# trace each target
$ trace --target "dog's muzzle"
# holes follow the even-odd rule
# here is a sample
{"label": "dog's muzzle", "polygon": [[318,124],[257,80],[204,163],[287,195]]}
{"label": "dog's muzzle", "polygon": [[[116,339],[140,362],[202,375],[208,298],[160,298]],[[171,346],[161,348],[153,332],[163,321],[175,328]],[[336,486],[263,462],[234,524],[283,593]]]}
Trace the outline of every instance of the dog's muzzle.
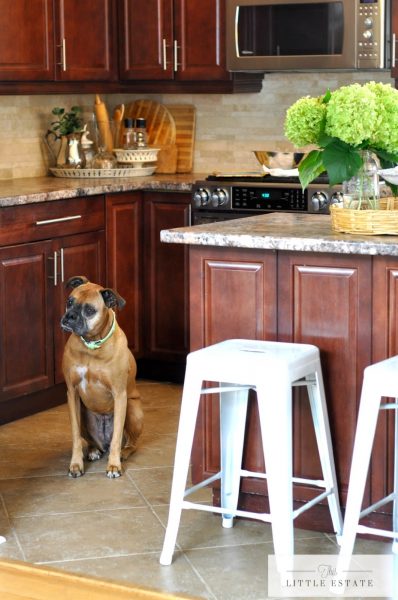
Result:
{"label": "dog's muzzle", "polygon": [[76,310],[71,309],[67,311],[64,315],[61,320],[61,327],[64,331],[68,332],[72,332],[78,335],[83,335],[87,332],[87,328],[84,320],[81,314]]}

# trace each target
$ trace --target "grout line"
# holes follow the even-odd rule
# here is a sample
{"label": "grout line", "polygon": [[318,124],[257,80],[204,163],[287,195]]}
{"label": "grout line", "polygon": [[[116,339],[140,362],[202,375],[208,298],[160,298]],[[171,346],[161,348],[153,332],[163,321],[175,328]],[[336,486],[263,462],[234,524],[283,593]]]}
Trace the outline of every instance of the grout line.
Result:
{"label": "grout line", "polygon": [[[13,525],[11,518],[8,511],[2,494],[0,494],[0,498],[1,504],[2,506],[8,522],[8,525],[13,535],[16,542],[18,548],[22,556],[22,560],[26,562],[27,560],[25,553],[22,546],[15,528]],[[6,542],[4,543],[7,543],[7,539]]]}

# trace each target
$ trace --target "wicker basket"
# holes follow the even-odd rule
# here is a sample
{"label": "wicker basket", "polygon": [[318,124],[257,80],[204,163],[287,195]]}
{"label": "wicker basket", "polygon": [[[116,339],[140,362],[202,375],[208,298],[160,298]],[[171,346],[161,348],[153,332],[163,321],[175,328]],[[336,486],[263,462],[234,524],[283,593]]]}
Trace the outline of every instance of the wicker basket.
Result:
{"label": "wicker basket", "polygon": [[392,197],[380,198],[380,210],[363,210],[344,208],[340,205],[331,205],[330,210],[332,224],[332,228],[337,231],[353,234],[366,235],[398,235],[398,200]]}

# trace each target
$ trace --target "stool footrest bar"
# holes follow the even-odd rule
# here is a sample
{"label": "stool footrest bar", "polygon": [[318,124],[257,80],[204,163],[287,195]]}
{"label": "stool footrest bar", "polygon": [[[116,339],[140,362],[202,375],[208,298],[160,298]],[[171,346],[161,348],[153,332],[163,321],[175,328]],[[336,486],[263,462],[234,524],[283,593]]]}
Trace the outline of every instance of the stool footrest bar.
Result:
{"label": "stool footrest bar", "polygon": [[358,533],[366,533],[379,536],[391,538],[398,538],[398,531],[392,531],[376,528],[371,527],[363,525],[358,525],[357,530]]}
{"label": "stool footrest bar", "polygon": [[221,478],[221,472],[219,472],[203,481],[188,488],[184,491],[184,497],[185,497],[199,490],[208,485]]}
{"label": "stool footrest bar", "polygon": [[394,501],[395,497],[395,493],[391,493],[389,496],[385,497],[382,499],[373,504],[362,511],[361,511],[359,519],[360,518],[361,519],[370,513],[376,510],[382,506],[390,502]]}
{"label": "stool footrest bar", "polygon": [[255,388],[252,386],[244,385],[240,386],[236,385],[237,386],[224,386],[220,387],[220,386],[208,388],[202,388],[200,393],[203,395],[217,393],[222,393],[236,391],[243,391],[253,389]]}
{"label": "stool footrest bar", "polygon": [[268,513],[259,513],[247,511],[236,509],[236,510],[220,507],[216,507],[209,505],[200,504],[188,501],[182,501],[182,508],[187,509],[193,509],[220,514],[227,515],[249,518],[259,520],[266,522],[271,522],[271,515]]}
{"label": "stool footrest bar", "polygon": [[316,504],[320,502],[328,496],[333,493],[333,489],[329,489],[315,497],[315,498],[305,503],[304,505],[297,509],[293,511],[293,519],[294,519],[301,514]]}

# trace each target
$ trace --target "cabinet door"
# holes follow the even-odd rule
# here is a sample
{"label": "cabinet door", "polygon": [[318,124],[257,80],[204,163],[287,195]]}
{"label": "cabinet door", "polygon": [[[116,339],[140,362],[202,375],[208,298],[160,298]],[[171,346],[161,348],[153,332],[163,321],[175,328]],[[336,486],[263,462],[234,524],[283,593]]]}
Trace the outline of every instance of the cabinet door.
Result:
{"label": "cabinet door", "polygon": [[122,0],[119,15],[119,46],[120,78],[125,79],[160,80],[173,79],[173,62],[172,58],[173,46],[173,0]]}
{"label": "cabinet door", "polygon": [[[277,282],[275,253],[240,249],[230,249],[210,247],[190,247],[190,311],[191,351],[231,338],[275,340],[277,335],[276,308],[276,290]],[[194,483],[219,470],[219,415],[217,403],[209,398],[204,398],[201,403],[192,462],[193,466],[192,476]],[[249,405],[247,427],[250,432],[244,452],[244,468],[259,471],[264,470],[258,421],[257,404],[252,400]],[[245,489],[264,494],[264,481],[249,479],[243,485]]]}
{"label": "cabinet door", "polygon": [[111,194],[107,196],[106,207],[107,266],[106,282],[108,286],[116,290],[126,300],[126,305],[118,315],[118,321],[127,336],[129,346],[136,357],[140,356],[142,343],[141,339],[142,333],[142,238],[141,232],[142,224],[142,198],[140,192],[122,194]]}
{"label": "cabinet door", "polygon": [[24,0],[0,0],[0,80],[7,81],[45,81],[54,79],[53,6],[52,0],[32,0],[28,2]]}
{"label": "cabinet door", "polygon": [[[369,297],[371,286],[372,258],[365,256],[319,255],[307,255],[303,253],[280,253],[278,265],[278,331],[279,340],[314,344],[320,348],[323,374],[336,461],[337,474],[343,501],[346,496],[364,367],[371,363],[372,310]],[[313,478],[321,475],[308,402],[295,402],[294,422],[295,434],[295,472],[297,476]],[[300,492],[306,497],[306,491],[300,488]],[[334,440],[339,440],[338,446]]]}
{"label": "cabinet door", "polygon": [[49,277],[53,271],[48,259],[52,259],[50,242],[40,242],[0,249],[0,353],[2,366],[0,372],[0,401],[47,388],[53,384],[53,358],[51,301],[49,297]]}
{"label": "cabinet door", "polygon": [[175,0],[174,11],[175,18],[174,59],[176,72],[174,77],[179,80],[220,80],[229,78],[225,65],[225,0],[202,0],[198,2],[194,0]]}
{"label": "cabinet door", "polygon": [[177,194],[145,193],[144,198],[144,273],[145,285],[144,289],[145,305],[144,344],[146,357],[176,361],[184,361],[188,350],[188,247],[183,245],[160,243],[160,230],[189,225],[190,211],[190,194]]}
{"label": "cabinet door", "polygon": [[115,28],[115,0],[60,0],[56,4],[57,74],[57,79],[64,81],[107,81],[116,79],[115,46],[116,37]]}
{"label": "cabinet door", "polygon": [[101,231],[72,236],[68,236],[56,241],[55,251],[58,263],[58,281],[53,281],[52,290],[54,297],[54,332],[55,354],[55,379],[56,383],[63,381],[62,368],[62,356],[65,343],[69,335],[60,329],[60,320],[65,310],[65,304],[70,291],[66,289],[65,285],[69,278],[76,275],[84,275],[91,281],[105,286],[105,233]]}

